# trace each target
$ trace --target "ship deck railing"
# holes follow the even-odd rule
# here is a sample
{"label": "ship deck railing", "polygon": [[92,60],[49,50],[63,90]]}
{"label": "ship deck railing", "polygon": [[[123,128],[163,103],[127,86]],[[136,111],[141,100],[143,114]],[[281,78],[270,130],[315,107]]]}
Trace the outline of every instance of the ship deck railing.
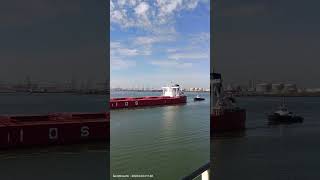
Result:
{"label": "ship deck railing", "polygon": [[210,162],[207,163],[196,170],[190,174],[186,176],[183,178],[181,179],[184,180],[192,180],[196,179],[201,180],[199,179],[204,180],[209,180],[210,168]]}

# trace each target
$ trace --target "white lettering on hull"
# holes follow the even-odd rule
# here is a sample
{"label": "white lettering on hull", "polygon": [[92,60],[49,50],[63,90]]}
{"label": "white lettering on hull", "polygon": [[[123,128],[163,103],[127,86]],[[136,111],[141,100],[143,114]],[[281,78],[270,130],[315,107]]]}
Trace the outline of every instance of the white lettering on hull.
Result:
{"label": "white lettering on hull", "polygon": [[58,129],[56,128],[49,128],[49,139],[55,140],[58,139]]}
{"label": "white lettering on hull", "polygon": [[23,142],[23,137],[24,133],[23,135],[23,129],[21,129],[20,132],[20,142]]}
{"label": "white lettering on hull", "polygon": [[81,137],[88,137],[90,133],[89,132],[89,127],[88,126],[85,126],[81,127]]}

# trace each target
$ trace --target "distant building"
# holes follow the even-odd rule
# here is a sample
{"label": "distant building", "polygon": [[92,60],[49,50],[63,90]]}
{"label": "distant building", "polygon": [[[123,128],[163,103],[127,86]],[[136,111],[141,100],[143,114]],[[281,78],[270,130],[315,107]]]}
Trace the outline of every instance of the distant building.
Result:
{"label": "distant building", "polygon": [[320,88],[309,88],[304,90],[306,91],[304,92],[313,93],[319,93],[320,92]]}
{"label": "distant building", "polygon": [[227,85],[225,90],[228,91],[232,91],[233,89],[233,85],[231,84],[229,84]]}
{"label": "distant building", "polygon": [[284,85],[283,83],[275,83],[271,85],[272,92],[275,93],[279,93],[283,91]]}
{"label": "distant building", "polygon": [[255,85],[255,81],[253,80],[249,80],[248,87],[248,91],[255,91],[256,87]]}
{"label": "distant building", "polygon": [[189,88],[189,91],[194,92],[200,92],[205,91],[205,88],[197,88],[193,87],[195,88]]}
{"label": "distant building", "polygon": [[256,85],[256,92],[263,93],[270,92],[271,90],[271,84],[269,83],[260,83]]}
{"label": "distant building", "polygon": [[288,93],[297,92],[297,88],[296,84],[285,84],[283,90],[284,92]]}

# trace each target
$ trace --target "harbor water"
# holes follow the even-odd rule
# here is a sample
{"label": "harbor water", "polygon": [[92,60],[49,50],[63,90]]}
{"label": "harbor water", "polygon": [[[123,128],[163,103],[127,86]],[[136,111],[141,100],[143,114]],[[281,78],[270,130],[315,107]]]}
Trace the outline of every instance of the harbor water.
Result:
{"label": "harbor water", "polygon": [[[210,139],[209,130],[210,132],[209,110],[210,102],[209,93],[197,93],[187,92],[188,101],[187,104],[170,106],[163,106],[155,107],[119,110],[111,110],[111,140],[110,144],[111,162],[111,168],[110,172],[112,178],[117,175],[153,175],[152,179],[163,180],[173,180],[180,179],[210,161]],[[111,97],[129,97],[152,96],[159,96],[162,92],[144,92],[122,91],[111,91]],[[192,100],[198,94],[206,99],[205,101],[195,102]]]}
{"label": "harbor water", "polygon": [[282,102],[282,97],[241,97],[237,98],[239,105],[247,110],[247,123],[246,121],[247,130],[243,133],[234,133],[217,136],[211,138],[211,158],[213,170],[213,178],[219,180],[239,179],[256,180],[281,180],[286,179],[290,180],[311,179],[320,179],[319,166],[320,158],[319,154],[320,150],[320,145],[317,140],[320,136],[320,108],[320,97],[286,97],[286,103],[290,111],[304,117],[304,122],[300,124],[269,126],[267,123],[267,114],[273,112]]}

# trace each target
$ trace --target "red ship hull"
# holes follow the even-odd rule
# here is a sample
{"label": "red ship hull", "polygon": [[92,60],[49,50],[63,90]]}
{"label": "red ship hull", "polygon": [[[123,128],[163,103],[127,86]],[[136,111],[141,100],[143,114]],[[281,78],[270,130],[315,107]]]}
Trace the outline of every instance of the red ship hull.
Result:
{"label": "red ship hull", "polygon": [[211,114],[211,133],[218,133],[234,131],[240,131],[245,130],[246,112],[244,109],[237,109],[239,110],[234,110],[230,111],[226,110],[222,112],[213,112],[213,114]]}
{"label": "red ship hull", "polygon": [[112,98],[110,101],[110,109],[114,109],[133,108],[141,107],[156,106],[162,106],[169,105],[182,104],[187,102],[187,97],[185,96],[174,97],[160,96],[149,96],[145,97],[141,97],[133,98],[135,97],[121,98]]}
{"label": "red ship hull", "polygon": [[109,113],[85,113],[79,114],[73,113],[75,114],[62,114],[27,116],[10,116],[0,117],[0,148],[26,147],[31,146],[38,146],[55,145],[70,144],[95,141],[105,141],[109,140],[110,124],[110,120]]}

